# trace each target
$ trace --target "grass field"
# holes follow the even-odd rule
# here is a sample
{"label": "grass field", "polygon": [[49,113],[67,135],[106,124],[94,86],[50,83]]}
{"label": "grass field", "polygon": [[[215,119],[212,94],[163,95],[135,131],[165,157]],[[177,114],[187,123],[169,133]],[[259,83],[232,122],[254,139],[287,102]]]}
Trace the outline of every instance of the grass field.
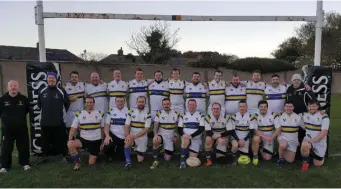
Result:
{"label": "grass field", "polygon": [[[341,96],[333,96],[332,101],[332,109],[330,135],[330,156],[323,167],[319,168],[312,167],[308,172],[300,172],[299,161],[292,165],[287,164],[282,168],[277,168],[275,161],[269,162],[260,161],[260,167],[254,167],[251,163],[250,165],[231,167],[220,165],[215,165],[211,167],[188,168],[184,170],[179,170],[178,163],[178,157],[174,158],[172,166],[168,168],[161,166],[156,170],[150,171],[149,168],[152,162],[152,157],[147,155],[147,161],[143,164],[139,165],[133,164],[132,170],[125,170],[123,167],[123,162],[114,162],[100,166],[91,167],[84,165],[80,171],[76,172],[72,171],[72,165],[62,163],[58,160],[37,166],[33,166],[32,172],[24,172],[18,165],[15,158],[13,161],[13,169],[7,174],[0,175],[0,187],[85,187],[154,187],[202,187],[209,188],[218,187],[222,188],[227,187],[231,188],[238,187],[298,187],[302,188],[311,187],[325,188],[341,186],[341,115],[337,114],[341,111]],[[35,162],[36,158],[32,157],[30,162]],[[86,156],[82,161],[86,163]]]}

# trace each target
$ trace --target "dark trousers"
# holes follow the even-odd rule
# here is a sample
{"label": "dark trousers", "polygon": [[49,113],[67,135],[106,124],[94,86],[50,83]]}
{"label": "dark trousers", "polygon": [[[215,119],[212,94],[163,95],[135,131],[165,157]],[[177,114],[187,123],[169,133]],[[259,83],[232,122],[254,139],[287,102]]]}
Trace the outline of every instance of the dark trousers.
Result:
{"label": "dark trousers", "polygon": [[67,156],[68,152],[67,147],[67,133],[66,128],[63,124],[63,126],[42,126],[42,150],[43,156],[56,155],[62,154],[63,156]]}
{"label": "dark trousers", "polygon": [[29,148],[30,142],[29,140],[28,129],[26,125],[22,125],[22,126],[13,127],[9,126],[3,126],[2,130],[1,155],[1,167],[7,169],[11,168],[12,158],[12,154],[14,146],[14,142],[16,142],[16,146],[18,151],[19,156],[18,158],[20,166],[29,165],[29,161],[30,155]]}
{"label": "dark trousers", "polygon": [[112,142],[108,145],[105,145],[104,147],[104,151],[105,155],[112,157],[115,159],[120,160],[125,160],[124,151],[124,139],[119,138],[115,135],[110,132],[110,137],[112,138]]}

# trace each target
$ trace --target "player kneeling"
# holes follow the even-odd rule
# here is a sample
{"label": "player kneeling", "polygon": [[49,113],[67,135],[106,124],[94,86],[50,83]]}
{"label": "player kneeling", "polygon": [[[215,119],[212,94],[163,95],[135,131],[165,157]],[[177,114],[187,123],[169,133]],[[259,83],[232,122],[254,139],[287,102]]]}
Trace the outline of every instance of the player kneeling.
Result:
{"label": "player kneeling", "polygon": [[136,99],[137,108],[131,109],[126,119],[125,126],[125,143],[124,150],[126,161],[125,168],[131,168],[131,147],[135,144],[136,146],[137,160],[140,164],[144,159],[144,154],[147,149],[148,138],[147,134],[151,124],[151,117],[147,108],[145,108],[146,98],[147,97],[141,96]]}
{"label": "player kneeling", "polygon": [[255,134],[252,139],[252,146],[253,158],[252,162],[254,165],[258,165],[259,161],[258,156],[259,149],[261,145],[261,149],[260,152],[261,154],[263,159],[266,160],[271,160],[272,156],[274,152],[274,140],[278,135],[280,131],[279,127],[280,127],[277,117],[278,117],[276,113],[272,113],[268,111],[268,105],[267,101],[263,100],[262,100],[258,102],[259,114],[256,113],[253,117],[253,121],[255,126]]}
{"label": "player kneeling", "polygon": [[245,100],[241,100],[238,104],[238,108],[239,112],[232,116],[231,119],[233,126],[234,129],[235,127],[235,132],[232,133],[232,148],[237,142],[238,146],[238,152],[237,154],[232,152],[233,157],[234,155],[234,164],[237,164],[237,157],[238,159],[238,163],[248,164],[250,160],[248,156],[249,152],[250,141],[249,140],[253,135],[254,131],[254,127],[255,127],[251,120],[253,116],[249,113],[247,111],[247,105]]}
{"label": "player kneeling", "polygon": [[179,117],[178,113],[173,110],[170,109],[171,105],[170,98],[166,98],[162,100],[162,102],[163,110],[157,112],[155,117],[154,124],[154,128],[153,149],[153,153],[154,161],[150,169],[155,169],[159,164],[158,158],[160,151],[160,144],[163,144],[163,147],[165,151],[164,158],[167,162],[171,160],[172,154],[174,150],[174,144],[176,141],[176,135],[175,131],[177,127],[178,117]]}
{"label": "player kneeling", "polygon": [[322,166],[324,162],[324,159],[327,147],[327,136],[329,128],[330,120],[327,114],[318,110],[319,106],[317,101],[308,103],[308,113],[303,113],[302,118],[303,116],[304,126],[306,130],[306,135],[302,143],[301,149],[302,159],[302,168],[301,166],[302,171],[308,170],[309,166],[308,159],[310,154],[313,159],[313,164],[316,166]]}
{"label": "player kneeling", "polygon": [[298,139],[298,135],[299,127],[303,125],[302,117],[293,112],[294,108],[292,102],[288,101],[285,103],[284,110],[285,112],[281,114],[278,116],[278,120],[280,127],[280,133],[278,138],[279,148],[278,150],[279,158],[277,165],[280,167],[282,167],[286,161],[290,163],[294,162],[297,149],[297,148],[299,144]]}
{"label": "player kneeling", "polygon": [[[221,114],[221,105],[218,103],[213,103],[211,107],[211,114],[205,117],[205,126],[206,136],[205,145],[206,161],[205,166],[211,166],[212,162],[211,157],[213,144],[216,143],[216,150],[215,148],[216,156],[217,158],[222,157],[226,155],[227,146],[229,141],[228,136],[232,134],[233,130],[233,126],[231,122],[230,123],[230,118],[227,113],[224,117]],[[238,149],[238,143],[235,141],[232,146],[232,150],[234,154]]]}
{"label": "player kneeling", "polygon": [[180,162],[180,169],[182,169],[186,168],[186,164],[185,162],[187,157],[193,157],[197,158],[202,142],[202,137],[201,135],[205,128],[204,123],[204,118],[203,114],[202,114],[196,110],[197,106],[196,102],[194,99],[190,99],[187,104],[188,111],[183,115],[180,117],[178,127],[179,133],[181,137],[181,147],[180,151],[181,155]]}
{"label": "player kneeling", "polygon": [[[79,148],[83,148],[87,149],[90,154],[89,161],[89,165],[95,165],[97,157],[100,151],[102,140],[102,130],[104,126],[103,113],[99,111],[94,109],[95,100],[91,97],[86,97],[85,102],[86,110],[82,110],[81,112],[77,112],[74,120],[73,121],[69,135],[69,140],[67,144],[68,146],[69,152],[74,161],[75,165],[73,169],[75,170],[79,170],[81,165],[80,164],[80,156],[78,150]],[[72,140],[78,128],[80,129],[80,139]]]}

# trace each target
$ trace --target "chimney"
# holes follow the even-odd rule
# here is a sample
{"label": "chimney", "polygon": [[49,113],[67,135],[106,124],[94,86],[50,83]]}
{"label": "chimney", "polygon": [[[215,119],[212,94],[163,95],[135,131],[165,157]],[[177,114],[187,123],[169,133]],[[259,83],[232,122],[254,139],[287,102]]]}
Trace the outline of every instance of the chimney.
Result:
{"label": "chimney", "polygon": [[117,52],[118,56],[123,56],[123,51],[122,46]]}
{"label": "chimney", "polygon": [[39,42],[36,43],[36,48],[39,49]]}

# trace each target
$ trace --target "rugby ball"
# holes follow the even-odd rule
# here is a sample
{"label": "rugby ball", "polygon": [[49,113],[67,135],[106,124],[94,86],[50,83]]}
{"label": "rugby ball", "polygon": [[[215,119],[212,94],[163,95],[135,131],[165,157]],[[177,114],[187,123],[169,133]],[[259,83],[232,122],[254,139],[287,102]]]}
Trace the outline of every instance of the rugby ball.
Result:
{"label": "rugby ball", "polygon": [[190,167],[197,167],[201,165],[201,161],[197,158],[195,157],[190,157],[186,159],[186,164]]}
{"label": "rugby ball", "polygon": [[245,155],[241,155],[238,159],[238,164],[245,164],[243,165],[249,164],[251,160],[250,161],[250,157]]}

